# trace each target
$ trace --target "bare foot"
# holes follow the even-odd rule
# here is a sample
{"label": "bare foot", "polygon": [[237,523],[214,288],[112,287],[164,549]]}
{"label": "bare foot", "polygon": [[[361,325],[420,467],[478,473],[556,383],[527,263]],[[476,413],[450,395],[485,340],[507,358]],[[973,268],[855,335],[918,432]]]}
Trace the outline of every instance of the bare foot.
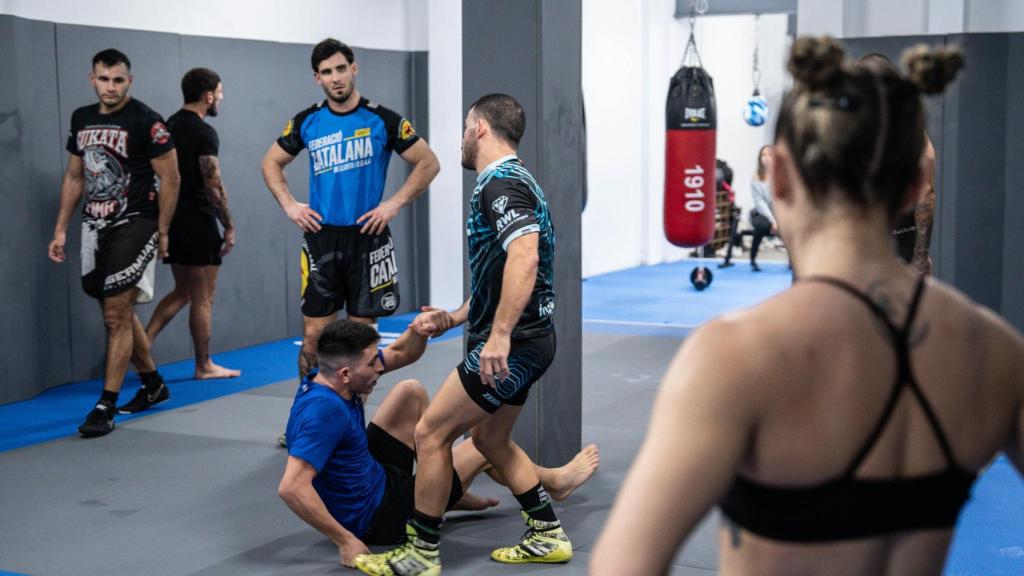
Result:
{"label": "bare foot", "polygon": [[475,495],[469,492],[463,494],[460,500],[453,505],[452,510],[478,511],[499,505],[499,501],[492,498],[483,498]]}
{"label": "bare foot", "polygon": [[227,368],[217,365],[211,362],[209,365],[201,369],[197,367],[194,377],[197,380],[221,379],[226,378],[235,378],[241,376],[241,371]]}
{"label": "bare foot", "polygon": [[563,466],[553,470],[554,478],[550,485],[545,486],[550,497],[556,501],[562,501],[589,479],[599,466],[599,448],[594,444],[589,444],[582,449],[570,462]]}

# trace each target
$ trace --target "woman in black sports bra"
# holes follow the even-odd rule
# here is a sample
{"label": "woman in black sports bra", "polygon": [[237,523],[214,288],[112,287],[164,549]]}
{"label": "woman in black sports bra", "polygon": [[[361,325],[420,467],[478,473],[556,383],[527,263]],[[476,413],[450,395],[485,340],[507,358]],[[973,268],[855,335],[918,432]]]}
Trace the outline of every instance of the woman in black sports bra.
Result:
{"label": "woman in black sports bra", "polygon": [[771,181],[776,215],[798,279],[791,289],[753,308],[719,317],[690,336],[668,369],[654,408],[650,429],[591,558],[591,574],[616,576],[665,574],[682,541],[714,505],[720,505],[724,518],[719,532],[719,574],[940,575],[956,521],[978,471],[1001,450],[1024,472],[1024,338],[1005,322],[944,283],[925,279],[895,256],[890,231],[896,215],[917,196],[923,174],[924,116],[920,95],[940,93],[963,63],[957,49],[918,47],[903,55],[910,77],[866,62],[846,62],[841,45],[830,38],[804,38],[794,42],[789,66],[796,83],[784,101],[777,125]]}

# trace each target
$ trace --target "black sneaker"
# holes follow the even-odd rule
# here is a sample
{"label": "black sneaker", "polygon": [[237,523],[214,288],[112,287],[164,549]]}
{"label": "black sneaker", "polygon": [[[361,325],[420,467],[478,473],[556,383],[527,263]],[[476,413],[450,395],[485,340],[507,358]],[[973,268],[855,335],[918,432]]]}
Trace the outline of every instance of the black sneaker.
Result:
{"label": "black sneaker", "polygon": [[117,409],[118,413],[123,414],[133,414],[145,410],[154,405],[168,400],[170,396],[169,391],[165,384],[161,381],[158,388],[154,391],[151,391],[145,386],[140,387],[134,398],[126,404]]}
{"label": "black sneaker", "polygon": [[102,436],[108,434],[115,428],[114,419],[115,410],[113,406],[109,406],[99,402],[87,416],[84,422],[78,429],[82,437],[89,438]]}
{"label": "black sneaker", "polygon": [[754,272],[760,272],[762,269],[755,263],[751,263],[751,270]]}

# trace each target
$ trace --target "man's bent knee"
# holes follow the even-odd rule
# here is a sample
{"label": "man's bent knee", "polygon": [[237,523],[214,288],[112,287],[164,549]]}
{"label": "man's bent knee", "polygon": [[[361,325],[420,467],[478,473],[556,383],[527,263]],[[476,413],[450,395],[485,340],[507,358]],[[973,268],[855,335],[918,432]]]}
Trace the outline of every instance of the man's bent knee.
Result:
{"label": "man's bent knee", "polygon": [[395,395],[396,398],[403,406],[417,404],[424,408],[429,401],[429,397],[425,387],[417,380],[412,379],[401,381],[395,385],[391,393]]}

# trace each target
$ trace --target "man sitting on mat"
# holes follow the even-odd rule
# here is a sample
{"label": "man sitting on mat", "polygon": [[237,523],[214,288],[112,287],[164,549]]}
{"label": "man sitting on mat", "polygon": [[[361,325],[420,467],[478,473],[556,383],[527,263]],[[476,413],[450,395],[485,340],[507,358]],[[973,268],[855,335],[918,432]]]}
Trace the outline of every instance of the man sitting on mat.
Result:
{"label": "man sitting on mat", "polygon": [[[380,335],[370,326],[346,320],[335,320],[322,331],[317,343],[318,370],[311,372],[299,387],[287,426],[289,458],[277,492],[295,514],[337,544],[341,564],[352,567],[355,556],[369,552],[367,545],[395,544],[405,538],[405,524],[412,511],[414,495],[414,428],[429,402],[425,388],[416,380],[400,381],[385,397],[369,424],[365,425],[364,400],[373,390],[380,375],[413,363],[423,355],[428,337],[441,332],[445,312],[426,308],[395,342],[379,350]],[[470,438],[454,448],[454,471],[448,509],[480,510],[497,505],[497,500],[476,497],[466,491],[475,477],[484,470],[498,483],[504,483],[474,445]],[[563,467],[552,469],[535,466],[544,487],[553,500],[563,500],[590,477],[600,463],[597,446],[588,445]]]}

